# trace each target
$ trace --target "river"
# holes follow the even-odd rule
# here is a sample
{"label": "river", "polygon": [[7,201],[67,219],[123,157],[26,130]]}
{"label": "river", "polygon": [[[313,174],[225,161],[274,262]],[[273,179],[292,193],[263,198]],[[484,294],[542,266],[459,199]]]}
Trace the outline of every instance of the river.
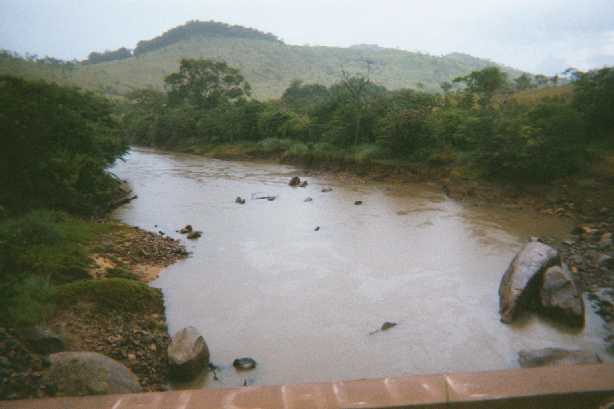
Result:
{"label": "river", "polygon": [[[571,227],[564,221],[494,203],[477,207],[448,199],[437,185],[363,182],[342,179],[334,175],[307,177],[307,188],[289,188],[288,181],[294,174],[303,177],[305,172],[291,166],[256,162],[232,162],[138,148],[111,170],[129,183],[140,198],[117,210],[115,216],[124,222],[186,240],[175,231],[188,223],[205,234],[197,241],[184,241],[192,256],[166,269],[152,285],[163,289],[170,332],[192,325],[201,331],[209,346],[212,362],[221,367],[218,382],[208,375],[187,386],[230,387],[244,384],[280,384],[461,371],[478,371],[516,367],[518,350],[549,347],[601,349],[600,319],[589,311],[584,331],[568,331],[533,315],[512,326],[499,323],[497,292],[500,278],[514,255],[530,236],[563,237]],[[237,372],[231,365],[235,357],[250,356],[259,362],[255,371]],[[387,320],[398,323],[396,327],[369,336]],[[251,199],[261,195],[276,195],[275,201]],[[248,199],[245,205],[235,204],[237,195]],[[333,187],[333,192],[321,192],[322,187]]]}

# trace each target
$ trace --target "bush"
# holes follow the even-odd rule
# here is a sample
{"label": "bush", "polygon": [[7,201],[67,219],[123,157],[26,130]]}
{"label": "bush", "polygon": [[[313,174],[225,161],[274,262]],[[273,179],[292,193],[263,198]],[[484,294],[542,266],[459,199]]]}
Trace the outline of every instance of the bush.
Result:
{"label": "bush", "polygon": [[579,169],[585,157],[583,134],[583,122],[580,114],[569,105],[558,101],[547,101],[530,108],[519,106],[509,112],[501,113],[495,118],[493,136],[483,135],[479,159],[488,175],[526,181],[544,182],[572,174]]}
{"label": "bush", "polygon": [[352,156],[353,161],[358,163],[371,161],[371,160],[384,158],[386,156],[387,150],[381,146],[376,144],[363,144],[354,148]]}
{"label": "bush", "polygon": [[0,204],[15,214],[38,208],[50,208],[85,214],[90,214],[106,210],[119,183],[105,172],[106,167],[125,152],[127,147],[120,136],[119,129],[112,115],[113,111],[111,103],[93,94],[42,82],[31,82],[8,76],[0,76],[0,169]]}
{"label": "bush", "polygon": [[262,152],[267,153],[279,153],[287,151],[293,142],[289,139],[267,138],[259,142],[258,141],[258,146]]}
{"label": "bush", "polygon": [[309,154],[309,148],[306,144],[302,143],[293,143],[289,148],[286,154],[286,156],[293,158],[306,158]]}
{"label": "bush", "polygon": [[0,315],[0,322],[13,326],[28,326],[44,322],[52,316],[55,306],[54,302],[55,292],[48,280],[38,277],[33,276],[26,279],[15,286],[11,294],[4,294],[0,300],[0,310],[7,313]]}
{"label": "bush", "polygon": [[21,281],[27,276],[35,276],[55,282],[64,282],[87,276],[87,271],[90,261],[86,250],[86,246],[96,233],[107,227],[86,222],[56,211],[45,211],[39,210],[15,219],[8,219],[0,224],[0,281],[2,286]]}
{"label": "bush", "polygon": [[142,312],[154,310],[159,310],[163,305],[161,291],[134,280],[119,278],[111,278],[99,280],[84,280],[58,286],[56,290],[56,302],[58,306],[64,308],[81,302],[92,303],[101,311],[106,312],[120,311],[129,312]]}

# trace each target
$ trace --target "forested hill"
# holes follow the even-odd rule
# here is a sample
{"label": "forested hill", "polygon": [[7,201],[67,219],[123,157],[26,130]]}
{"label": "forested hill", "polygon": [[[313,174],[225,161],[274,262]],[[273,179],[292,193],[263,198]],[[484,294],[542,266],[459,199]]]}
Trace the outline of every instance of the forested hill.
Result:
{"label": "forested hill", "polygon": [[[255,96],[262,99],[278,98],[294,79],[300,79],[307,83],[330,85],[340,79],[342,69],[351,73],[366,73],[369,67],[373,81],[390,89],[409,88],[423,88],[428,91],[440,91],[439,84],[494,64],[493,62],[457,53],[441,57],[395,49],[389,49],[371,45],[360,45],[347,48],[315,46],[299,46],[285,44],[274,35],[243,27],[211,22],[190,22],[173,29],[151,40],[140,41],[133,53],[124,48],[106,53],[92,53],[87,63],[61,70],[41,63],[18,61],[5,55],[0,61],[0,74],[16,74],[31,78],[44,78],[49,73],[47,79],[97,90],[113,95],[122,95],[134,89],[150,87],[161,89],[164,77],[178,69],[180,58],[205,58],[223,60],[230,65],[240,69],[252,86]],[[506,69],[514,76],[518,71]]]}

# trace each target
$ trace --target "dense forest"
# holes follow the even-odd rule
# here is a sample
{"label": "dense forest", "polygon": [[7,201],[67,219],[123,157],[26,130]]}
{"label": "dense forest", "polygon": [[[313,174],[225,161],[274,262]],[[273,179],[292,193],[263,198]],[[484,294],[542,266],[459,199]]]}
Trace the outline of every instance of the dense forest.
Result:
{"label": "dense forest", "polygon": [[262,102],[250,97],[250,87],[239,72],[225,64],[210,60],[182,60],[180,71],[166,77],[166,92],[142,90],[132,92],[122,108],[124,131],[132,143],[200,151],[226,144],[239,145],[245,155],[273,155],[305,162],[334,161],[357,163],[411,162],[432,166],[462,165],[465,170],[486,177],[517,181],[547,182],[580,171],[589,157],[589,144],[612,143],[611,109],[614,105],[614,69],[608,68],[586,73],[574,71],[568,74],[574,80],[568,93],[527,102],[515,97],[519,93],[542,85],[530,76],[522,76],[512,81],[499,67],[488,67],[442,84],[443,95],[408,89],[390,91],[371,80],[368,74],[351,74],[344,71],[338,82],[330,86],[294,81],[279,100]]}

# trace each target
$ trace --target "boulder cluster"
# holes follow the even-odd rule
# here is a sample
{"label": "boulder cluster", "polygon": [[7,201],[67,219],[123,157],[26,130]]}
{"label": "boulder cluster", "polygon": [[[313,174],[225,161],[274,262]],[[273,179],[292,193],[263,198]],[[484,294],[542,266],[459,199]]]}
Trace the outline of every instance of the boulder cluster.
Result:
{"label": "boulder cluster", "polygon": [[558,251],[536,239],[532,239],[514,258],[502,278],[499,289],[499,300],[501,321],[509,324],[525,311],[537,311],[565,324],[580,327],[584,325],[584,302],[571,276],[568,266],[562,262]]}

